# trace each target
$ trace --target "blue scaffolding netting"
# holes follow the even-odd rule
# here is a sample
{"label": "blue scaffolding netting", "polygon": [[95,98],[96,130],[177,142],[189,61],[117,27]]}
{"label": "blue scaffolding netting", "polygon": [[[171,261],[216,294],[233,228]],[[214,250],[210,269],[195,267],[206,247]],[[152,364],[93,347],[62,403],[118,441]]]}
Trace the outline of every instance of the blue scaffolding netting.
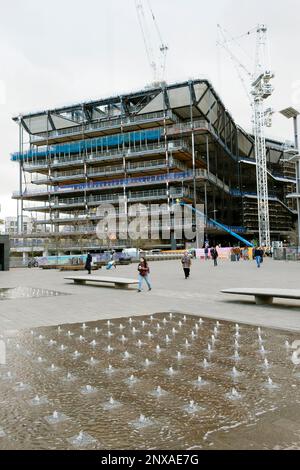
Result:
{"label": "blue scaffolding netting", "polygon": [[135,133],[119,134],[93,139],[83,140],[76,142],[53,145],[39,149],[33,149],[23,152],[14,152],[11,156],[11,161],[18,161],[29,160],[35,158],[49,157],[53,156],[58,157],[65,154],[72,154],[83,153],[83,152],[96,150],[99,148],[108,148],[120,146],[124,144],[133,144],[137,142],[153,142],[159,140],[162,136],[162,129],[154,129],[156,130],[143,131],[133,132]]}

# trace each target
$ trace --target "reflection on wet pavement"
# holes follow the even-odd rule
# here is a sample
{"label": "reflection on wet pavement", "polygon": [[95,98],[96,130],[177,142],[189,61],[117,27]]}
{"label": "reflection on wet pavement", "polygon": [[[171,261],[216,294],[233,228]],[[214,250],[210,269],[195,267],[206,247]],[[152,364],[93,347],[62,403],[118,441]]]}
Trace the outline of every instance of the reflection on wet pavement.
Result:
{"label": "reflection on wet pavement", "polygon": [[11,300],[23,298],[32,298],[51,297],[63,295],[67,295],[57,291],[39,288],[25,287],[18,286],[13,288],[0,288],[0,300]]}

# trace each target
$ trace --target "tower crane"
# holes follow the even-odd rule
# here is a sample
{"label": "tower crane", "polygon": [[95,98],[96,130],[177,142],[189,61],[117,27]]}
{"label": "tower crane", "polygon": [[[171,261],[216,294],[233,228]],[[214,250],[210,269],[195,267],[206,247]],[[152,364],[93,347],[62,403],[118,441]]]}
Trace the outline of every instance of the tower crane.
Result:
{"label": "tower crane", "polygon": [[257,200],[258,210],[259,242],[261,246],[270,246],[270,228],[269,215],[268,192],[267,165],[265,135],[265,127],[271,126],[271,116],[273,112],[271,108],[265,109],[265,101],[273,92],[273,88],[271,81],[274,77],[267,64],[267,27],[261,24],[254,29],[246,33],[247,36],[256,31],[256,45],[254,73],[251,73],[247,68],[233,52],[230,44],[234,42],[240,47],[238,39],[231,37],[219,24],[218,26],[222,39],[217,45],[223,47],[233,61],[248,97],[252,108],[252,117],[254,140],[256,167]]}
{"label": "tower crane", "polygon": [[147,0],[147,5],[151,14],[151,18],[155,28],[159,43],[159,54],[155,53],[152,45],[151,38],[149,30],[145,12],[145,8],[143,0],[135,0],[135,4],[139,23],[141,30],[144,43],[149,64],[152,70],[154,83],[163,82],[165,78],[165,74],[167,53],[169,49],[162,39],[162,35],[155,16],[149,0]]}

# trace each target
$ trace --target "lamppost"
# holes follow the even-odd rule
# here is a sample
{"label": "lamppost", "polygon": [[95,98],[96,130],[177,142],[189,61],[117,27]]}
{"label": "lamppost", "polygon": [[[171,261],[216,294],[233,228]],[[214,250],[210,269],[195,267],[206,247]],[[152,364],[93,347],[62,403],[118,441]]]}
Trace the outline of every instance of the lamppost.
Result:
{"label": "lamppost", "polygon": [[296,194],[291,197],[296,198],[297,202],[298,226],[298,247],[300,247],[300,156],[299,152],[298,129],[298,116],[300,113],[299,111],[292,107],[287,107],[289,108],[284,109],[280,112],[283,116],[289,119],[293,119],[294,136],[295,154],[290,157],[288,161],[294,161],[296,166]]}

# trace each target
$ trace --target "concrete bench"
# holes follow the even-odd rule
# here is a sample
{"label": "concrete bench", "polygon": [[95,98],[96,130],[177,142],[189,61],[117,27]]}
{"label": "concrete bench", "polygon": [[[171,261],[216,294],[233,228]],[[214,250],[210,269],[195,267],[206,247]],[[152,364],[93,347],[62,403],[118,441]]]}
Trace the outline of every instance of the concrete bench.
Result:
{"label": "concrete bench", "polygon": [[131,285],[137,285],[138,281],[134,279],[123,278],[111,277],[107,277],[93,276],[87,275],[89,276],[75,276],[77,277],[70,276],[63,278],[67,280],[72,280],[77,284],[86,284],[86,282],[100,283],[107,284],[114,284],[115,288],[126,289]]}
{"label": "concrete bench", "polygon": [[273,297],[278,298],[293,299],[300,300],[300,290],[294,289],[267,288],[234,288],[228,289],[221,290],[222,293],[231,294],[243,295],[254,296],[256,304],[258,305],[273,304]]}

